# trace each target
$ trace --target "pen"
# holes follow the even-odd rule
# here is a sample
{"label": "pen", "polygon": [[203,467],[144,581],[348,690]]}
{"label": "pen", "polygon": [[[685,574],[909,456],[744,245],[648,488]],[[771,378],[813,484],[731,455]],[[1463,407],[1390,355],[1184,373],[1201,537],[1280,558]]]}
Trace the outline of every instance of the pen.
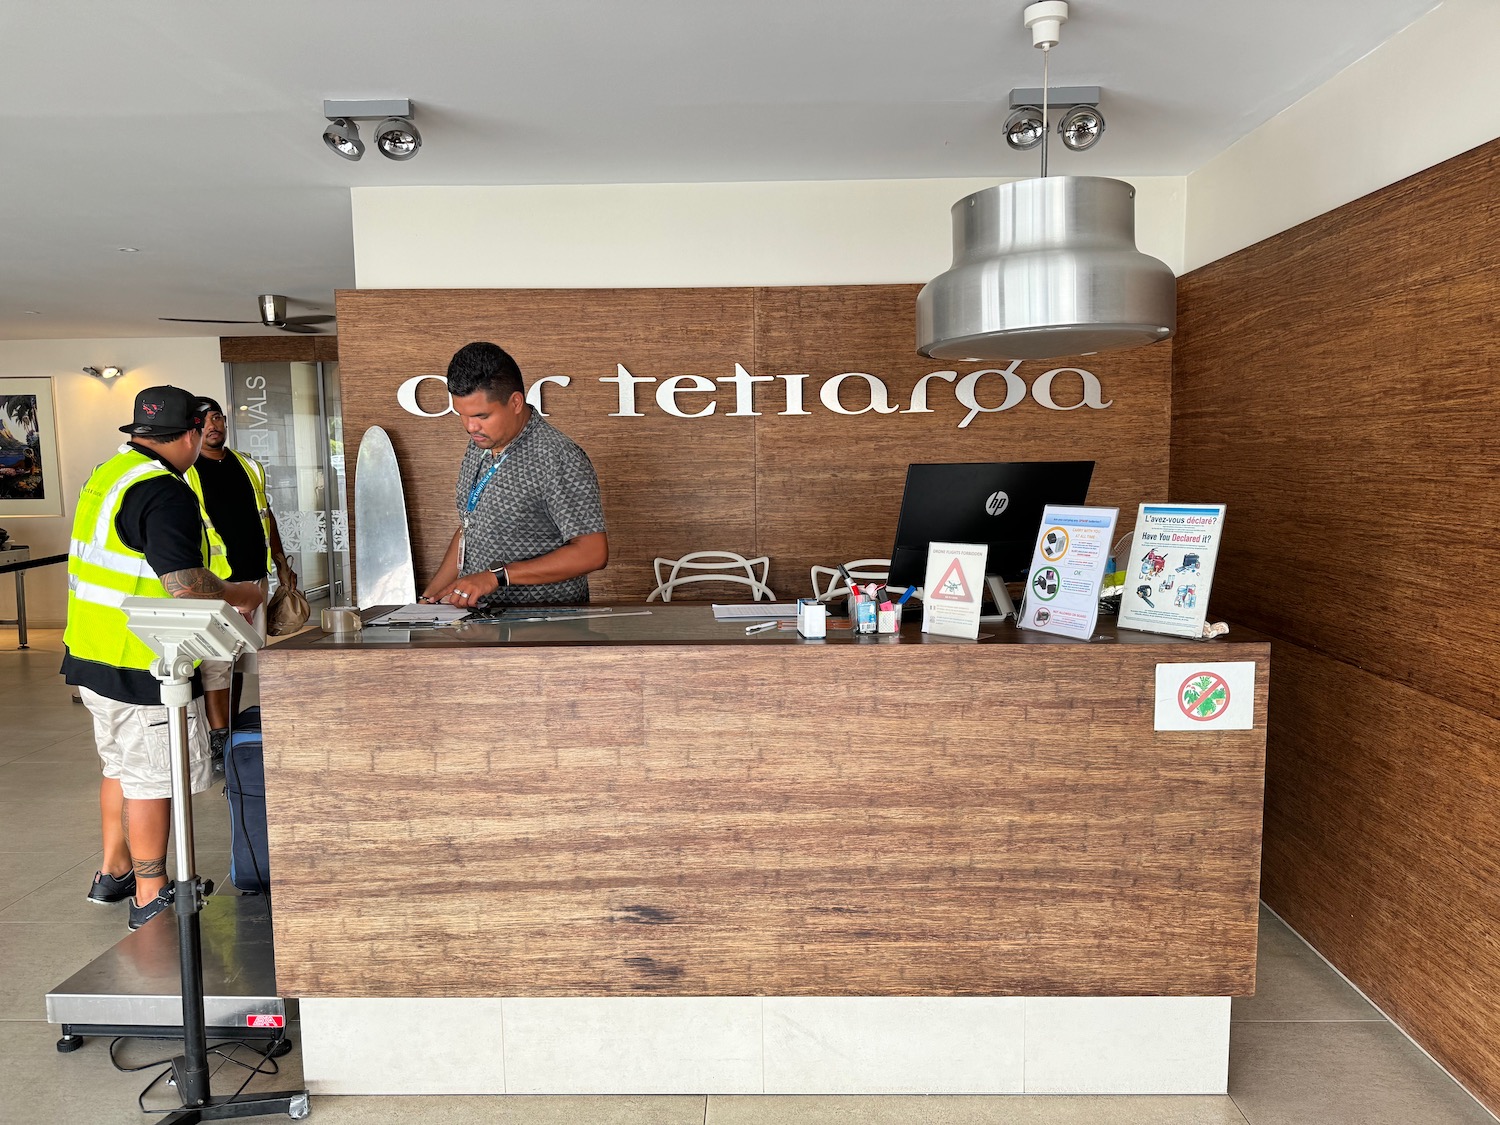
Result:
{"label": "pen", "polygon": [[749,626],[745,628],[745,635],[751,635],[778,628],[778,621],[770,621]]}
{"label": "pen", "polygon": [[905,604],[907,600],[911,598],[917,588],[913,585],[908,587],[895,604],[899,606]]}
{"label": "pen", "polygon": [[844,565],[840,564],[837,569],[840,575],[844,580],[853,596],[857,599],[860,595],[860,591],[858,587]]}

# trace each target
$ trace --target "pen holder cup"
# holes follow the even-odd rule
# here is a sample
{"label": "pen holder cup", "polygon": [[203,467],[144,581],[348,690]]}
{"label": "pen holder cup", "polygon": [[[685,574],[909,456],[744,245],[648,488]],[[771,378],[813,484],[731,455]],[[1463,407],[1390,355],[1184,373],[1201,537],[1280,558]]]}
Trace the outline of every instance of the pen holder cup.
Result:
{"label": "pen holder cup", "polygon": [[882,611],[877,611],[877,631],[882,634],[890,634],[899,633],[901,626],[904,607],[892,601],[890,610]]}
{"label": "pen holder cup", "polygon": [[853,624],[853,632],[857,635],[871,635],[876,633],[878,629],[878,607],[876,602],[869,598],[862,598],[856,603],[851,596],[849,604],[849,614]]}

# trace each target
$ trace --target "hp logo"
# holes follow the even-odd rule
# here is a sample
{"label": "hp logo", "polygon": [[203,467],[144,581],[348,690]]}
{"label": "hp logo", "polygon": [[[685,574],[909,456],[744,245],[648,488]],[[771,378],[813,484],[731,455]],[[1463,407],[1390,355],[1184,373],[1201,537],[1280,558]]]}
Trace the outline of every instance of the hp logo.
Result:
{"label": "hp logo", "polygon": [[985,503],[985,511],[992,516],[997,516],[1001,514],[1007,509],[1009,502],[1008,494],[1003,491],[997,491],[989,496]]}

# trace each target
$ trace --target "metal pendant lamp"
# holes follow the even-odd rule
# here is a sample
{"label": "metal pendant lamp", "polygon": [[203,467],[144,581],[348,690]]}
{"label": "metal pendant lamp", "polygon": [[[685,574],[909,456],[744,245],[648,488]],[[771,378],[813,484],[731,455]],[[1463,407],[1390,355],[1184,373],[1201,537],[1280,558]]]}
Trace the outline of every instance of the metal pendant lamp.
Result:
{"label": "metal pendant lamp", "polygon": [[[928,358],[965,361],[1044,359],[1146,345],[1173,336],[1176,325],[1176,280],[1167,265],[1135,248],[1134,187],[1118,179],[1046,175],[1046,72],[1044,63],[1041,177],[990,187],[960,200],[952,209],[954,253],[952,267],[922,288],[917,300],[917,351]],[[1025,8],[1025,21],[1045,59],[1069,10],[1064,0],[1045,0]]]}

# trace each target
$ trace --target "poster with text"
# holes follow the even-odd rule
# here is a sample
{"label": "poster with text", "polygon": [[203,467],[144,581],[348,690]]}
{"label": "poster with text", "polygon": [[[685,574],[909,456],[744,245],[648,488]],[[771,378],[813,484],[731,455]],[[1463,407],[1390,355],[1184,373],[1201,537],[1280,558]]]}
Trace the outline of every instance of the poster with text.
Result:
{"label": "poster with text", "polygon": [[981,545],[939,543],[930,543],[923,593],[923,632],[977,639],[988,547]]}
{"label": "poster with text", "polygon": [[53,403],[52,380],[47,378],[0,378],[0,516],[59,516],[63,514],[63,488],[57,450]]}
{"label": "poster with text", "polygon": [[1049,505],[1044,510],[1018,620],[1020,627],[1087,640],[1092,637],[1098,614],[1099,598],[1119,509]]}
{"label": "poster with text", "polygon": [[1210,589],[1226,511],[1224,505],[1141,504],[1129,556],[1123,561],[1126,577],[1118,624],[1122,628],[1193,638],[1201,636],[1206,617]]}

